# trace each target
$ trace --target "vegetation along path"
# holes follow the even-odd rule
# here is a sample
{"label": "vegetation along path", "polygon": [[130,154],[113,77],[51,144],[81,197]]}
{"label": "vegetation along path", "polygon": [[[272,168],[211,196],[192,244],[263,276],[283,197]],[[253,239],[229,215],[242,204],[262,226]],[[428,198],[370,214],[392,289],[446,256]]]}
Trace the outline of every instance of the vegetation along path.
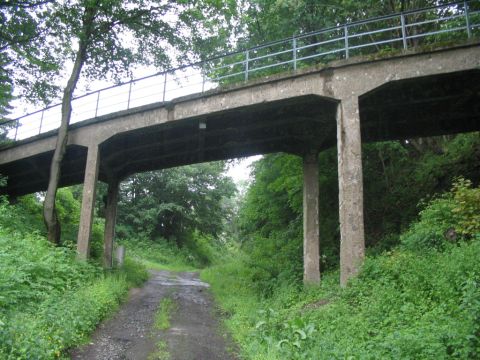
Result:
{"label": "vegetation along path", "polygon": [[197,360],[235,359],[236,357],[230,353],[228,336],[222,333],[214,313],[213,302],[207,289],[209,285],[199,280],[197,274],[190,272],[176,273],[165,271],[152,271],[150,279],[143,288],[134,290],[128,301],[113,318],[100,325],[89,344],[72,352],[72,359],[102,359]]}

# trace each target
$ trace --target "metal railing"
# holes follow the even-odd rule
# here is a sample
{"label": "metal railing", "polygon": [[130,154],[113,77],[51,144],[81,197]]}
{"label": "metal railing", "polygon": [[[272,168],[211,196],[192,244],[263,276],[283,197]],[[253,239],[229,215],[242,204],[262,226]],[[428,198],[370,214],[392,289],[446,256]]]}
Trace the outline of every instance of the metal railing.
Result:
{"label": "metal railing", "polygon": [[[178,97],[196,93],[202,93],[223,84],[241,82],[278,72],[293,71],[316,64],[362,55],[400,52],[412,48],[434,44],[453,42],[480,36],[480,0],[470,0],[400,13],[345,24],[261,45],[242,51],[234,52],[205,61],[173,69],[88,93],[75,98],[72,103],[73,109],[71,123],[74,123],[138,106],[171,100]],[[58,128],[61,117],[61,105],[56,104],[1,124],[9,126],[7,137],[13,140],[23,139]]]}

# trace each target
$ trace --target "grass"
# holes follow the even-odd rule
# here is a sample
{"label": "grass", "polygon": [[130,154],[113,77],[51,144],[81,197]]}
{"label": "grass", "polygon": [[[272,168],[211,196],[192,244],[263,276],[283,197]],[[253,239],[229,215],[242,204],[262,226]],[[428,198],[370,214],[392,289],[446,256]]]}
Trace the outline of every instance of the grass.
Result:
{"label": "grass", "polygon": [[0,228],[0,359],[45,359],[64,358],[68,349],[84,343],[100,321],[112,314],[126,297],[129,288],[143,283],[149,277],[145,267],[131,259],[126,259],[124,268],[107,273],[94,263],[75,261],[75,250],[53,246],[43,237],[34,233],[18,233]]}
{"label": "grass", "polygon": [[338,271],[323,275],[321,286],[304,289],[296,284],[285,284],[277,288],[270,298],[262,298],[254,292],[248,282],[248,268],[239,261],[204,270],[201,278],[210,283],[215,296],[227,317],[226,323],[240,347],[245,359],[263,360],[270,359],[419,359],[447,359],[451,358],[468,359],[480,357],[480,271],[478,264],[480,253],[480,238],[450,246],[442,252],[417,253],[400,249],[377,256],[367,258],[361,274],[344,289],[338,287]]}
{"label": "grass", "polygon": [[[157,330],[163,331],[169,329],[171,325],[170,321],[172,316],[173,312],[177,310],[177,306],[173,300],[169,297],[164,297],[160,302],[157,310],[155,316],[153,328]],[[149,355],[148,360],[170,360],[170,355],[168,349],[167,343],[163,340],[159,340],[156,344],[156,351]]]}
{"label": "grass", "polygon": [[166,342],[162,340],[159,340],[156,344],[156,351],[148,356],[148,360],[168,360],[170,359],[170,355],[168,351],[168,346]]}
{"label": "grass", "polygon": [[189,271],[196,271],[197,269],[195,265],[196,261],[193,255],[188,252],[188,249],[178,249],[176,246],[165,241],[153,242],[149,240],[139,239],[124,239],[120,242],[127,247],[127,253],[137,261],[141,263],[149,269],[160,270],[164,270],[176,272]]}
{"label": "grass", "polygon": [[185,264],[181,262],[173,262],[166,264],[161,264],[154,261],[148,260],[141,258],[135,258],[135,260],[139,262],[145,266],[146,268],[156,270],[162,270],[176,272],[180,272],[199,271],[195,267]]}
{"label": "grass", "polygon": [[154,328],[158,330],[166,330],[170,328],[170,320],[173,312],[177,310],[177,306],[172,299],[167,297],[161,300],[158,308],[155,315]]}

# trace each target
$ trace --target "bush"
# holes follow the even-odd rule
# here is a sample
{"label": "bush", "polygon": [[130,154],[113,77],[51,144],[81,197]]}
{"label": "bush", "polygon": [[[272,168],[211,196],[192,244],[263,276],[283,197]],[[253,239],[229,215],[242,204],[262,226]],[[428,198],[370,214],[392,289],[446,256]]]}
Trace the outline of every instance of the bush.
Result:
{"label": "bush", "polygon": [[196,258],[187,247],[180,249],[173,243],[161,238],[153,241],[151,240],[139,238],[132,238],[128,239],[123,239],[119,240],[119,243],[125,246],[128,255],[150,267],[161,267],[179,270],[195,269],[193,268],[198,265]]}
{"label": "bush", "polygon": [[454,195],[455,206],[452,211],[457,224],[456,228],[457,232],[468,238],[480,233],[480,187],[476,188],[472,188],[472,181],[459,178],[453,185],[452,191]]}
{"label": "bush", "polygon": [[22,313],[16,312],[3,320],[4,324],[0,328],[0,359],[51,359],[61,357],[63,352],[70,347],[81,343],[103,318],[115,310],[121,299],[125,296],[128,286],[124,276],[117,277],[110,276],[99,279],[90,285],[74,291],[69,291],[60,296],[51,296],[32,311]]}
{"label": "bush", "polygon": [[99,276],[102,271],[99,267],[88,263],[75,261],[75,252],[66,248],[54,247],[45,238],[35,234],[23,235],[7,232],[0,227],[0,313],[14,308],[17,312],[34,304],[42,301],[47,297],[54,296],[63,292],[75,289]]}
{"label": "bush", "polygon": [[[2,227],[9,217],[13,216],[20,210],[18,206],[11,207],[3,203],[0,207],[0,269],[0,359],[50,359],[62,357],[66,349],[82,342],[104,317],[114,311],[119,302],[125,295],[129,287],[140,285],[149,276],[144,266],[130,259],[126,259],[124,268],[111,274],[105,276],[99,266],[94,263],[75,261],[75,250],[65,247],[55,247],[39,234],[20,227],[22,231],[17,232]],[[22,206],[36,204],[26,197]]]}
{"label": "bush", "polygon": [[145,266],[142,264],[134,260],[129,257],[126,257],[122,268],[119,270],[121,275],[125,276],[125,278],[130,287],[137,287],[141,285],[148,279],[149,275]]}
{"label": "bush", "polygon": [[411,250],[444,249],[447,244],[458,240],[471,238],[480,232],[480,188],[472,188],[472,182],[459,177],[453,184],[451,191],[430,201],[420,213],[420,219],[412,225],[406,233],[401,236],[401,241],[404,247]]}
{"label": "bush", "polygon": [[304,289],[296,285],[283,284],[276,287],[269,298],[259,297],[248,280],[249,270],[244,261],[239,260],[204,271],[201,277],[211,282],[213,291],[228,316],[226,322],[242,348],[245,358],[250,359],[422,359],[472,359],[480,357],[480,270],[477,263],[480,253],[480,241],[471,241],[449,247],[443,252],[418,253],[399,249],[376,257],[368,257],[359,276],[351,281],[346,289],[338,287],[338,272],[323,275],[321,286]]}

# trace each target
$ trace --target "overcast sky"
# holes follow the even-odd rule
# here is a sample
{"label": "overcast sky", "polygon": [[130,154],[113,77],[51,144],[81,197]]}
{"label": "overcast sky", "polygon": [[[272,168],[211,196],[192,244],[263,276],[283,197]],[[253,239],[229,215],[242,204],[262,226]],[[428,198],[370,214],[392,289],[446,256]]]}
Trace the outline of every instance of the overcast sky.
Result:
{"label": "overcast sky", "polygon": [[255,161],[261,158],[261,155],[258,155],[244,158],[230,167],[226,174],[232,177],[236,184],[239,185],[240,182],[248,180],[250,175],[250,170],[249,166]]}

